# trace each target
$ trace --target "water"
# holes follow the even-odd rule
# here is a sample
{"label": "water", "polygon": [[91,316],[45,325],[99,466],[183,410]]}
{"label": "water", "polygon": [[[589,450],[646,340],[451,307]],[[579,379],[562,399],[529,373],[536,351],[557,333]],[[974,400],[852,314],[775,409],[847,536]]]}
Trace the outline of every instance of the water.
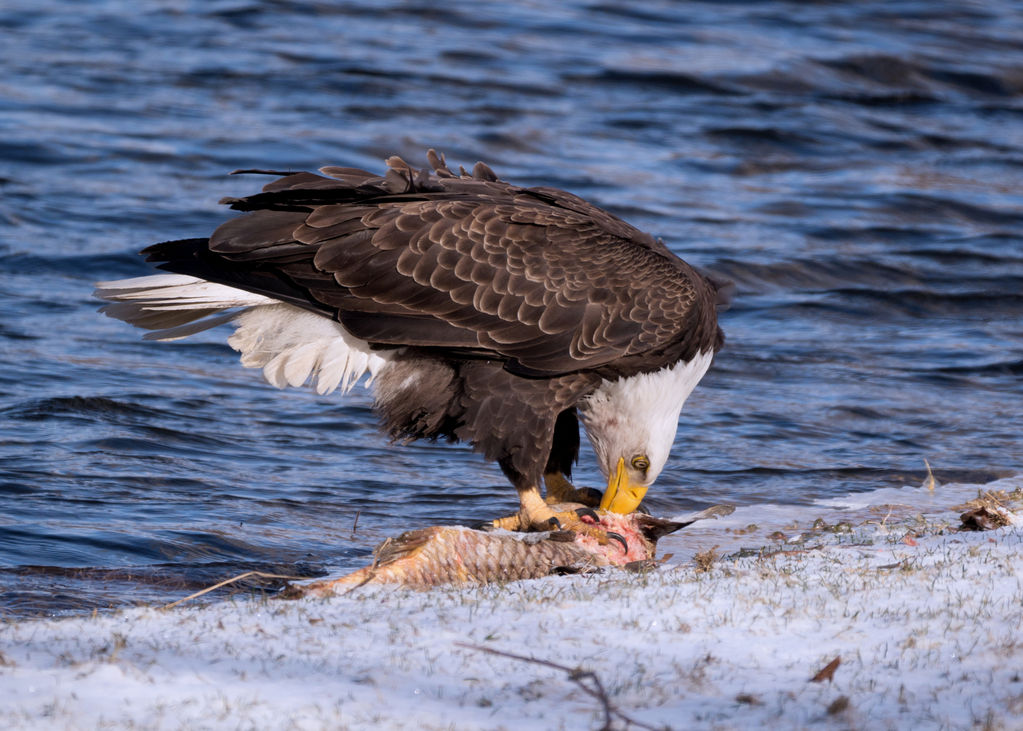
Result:
{"label": "water", "polygon": [[[277,391],[240,366],[219,330],[176,345],[140,341],[141,332],[97,314],[92,282],[149,273],[135,251],[159,240],[204,235],[228,216],[216,200],[253,191],[260,181],[224,175],[235,168],[313,169],[328,163],[379,169],[394,152],[419,165],[432,145],[458,165],[485,159],[505,180],[567,187],[663,238],[684,258],[736,282],[735,304],[723,317],[727,346],[686,407],[672,459],[647,503],[665,515],[714,503],[805,505],[817,499],[920,481],[926,457],[942,480],[984,481],[1020,472],[1023,351],[1023,10],[1012,2],[724,3],[288,3],[245,1],[127,3],[8,0],[0,11],[0,232],[0,616],[27,616],[167,600],[248,569],[306,575],[361,566],[378,540],[412,526],[480,520],[513,510],[516,498],[498,471],[458,445],[389,446],[375,431],[364,390],[342,401],[299,390]],[[584,452],[579,482],[600,485],[589,454]]]}

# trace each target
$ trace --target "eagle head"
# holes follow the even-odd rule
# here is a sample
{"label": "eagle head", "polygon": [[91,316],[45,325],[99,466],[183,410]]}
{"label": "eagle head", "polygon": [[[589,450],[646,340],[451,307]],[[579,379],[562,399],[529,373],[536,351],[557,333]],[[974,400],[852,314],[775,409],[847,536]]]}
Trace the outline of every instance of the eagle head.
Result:
{"label": "eagle head", "polygon": [[630,513],[638,507],[650,486],[657,478],[667,461],[677,431],[678,419],[685,401],[709,367],[713,353],[699,353],[689,361],[681,361],[657,371],[605,381],[580,404],[580,415],[597,457],[598,465],[608,482],[600,507],[613,512]]}

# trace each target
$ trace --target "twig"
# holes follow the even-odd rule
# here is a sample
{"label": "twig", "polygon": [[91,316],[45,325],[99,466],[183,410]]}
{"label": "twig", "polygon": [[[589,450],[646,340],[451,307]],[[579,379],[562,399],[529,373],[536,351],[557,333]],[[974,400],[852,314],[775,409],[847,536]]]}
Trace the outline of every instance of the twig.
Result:
{"label": "twig", "polygon": [[612,731],[612,721],[616,718],[630,725],[650,731],[670,731],[668,726],[652,726],[631,718],[612,704],[603,685],[595,672],[578,668],[574,668],[547,660],[531,657],[466,643],[456,642],[456,646],[544,666],[559,670],[568,674],[568,678],[601,704],[604,716],[604,722],[599,731]]}
{"label": "twig", "polygon": [[354,520],[352,528],[352,535],[356,534],[357,525],[361,514],[361,510],[357,510]]}
{"label": "twig", "polygon": [[865,521],[865,524],[877,524],[880,528],[885,529],[887,528],[887,522],[892,515],[894,510],[893,506],[889,505],[887,514],[881,521],[871,520]]}
{"label": "twig", "polygon": [[249,571],[220,582],[183,598],[162,606],[158,609],[165,610],[170,609],[184,602],[194,599],[224,586],[246,578],[255,576],[261,578],[289,580],[305,580],[315,578],[311,577],[272,574],[256,571]]}

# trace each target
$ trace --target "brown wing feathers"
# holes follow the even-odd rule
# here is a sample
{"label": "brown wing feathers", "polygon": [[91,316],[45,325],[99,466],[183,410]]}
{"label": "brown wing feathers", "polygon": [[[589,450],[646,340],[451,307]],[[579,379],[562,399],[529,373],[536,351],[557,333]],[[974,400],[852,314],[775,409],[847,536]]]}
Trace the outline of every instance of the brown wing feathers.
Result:
{"label": "brown wing feathers", "polygon": [[[353,334],[375,344],[486,351],[518,373],[543,376],[606,366],[622,358],[636,363],[634,370],[658,367],[714,343],[715,333],[700,333],[697,302],[713,309],[713,293],[706,281],[651,237],[573,195],[550,188],[524,189],[499,181],[490,169],[479,163],[471,175],[455,175],[433,151],[429,152],[433,175],[391,157],[385,177],[352,168],[323,168],[325,177],[308,173],[289,174],[265,186],[261,194],[223,201],[247,213],[219,227],[205,246],[201,239],[160,244],[145,250],[163,268],[273,296],[335,317]],[[639,363],[635,356],[653,351],[663,355],[664,363]]]}

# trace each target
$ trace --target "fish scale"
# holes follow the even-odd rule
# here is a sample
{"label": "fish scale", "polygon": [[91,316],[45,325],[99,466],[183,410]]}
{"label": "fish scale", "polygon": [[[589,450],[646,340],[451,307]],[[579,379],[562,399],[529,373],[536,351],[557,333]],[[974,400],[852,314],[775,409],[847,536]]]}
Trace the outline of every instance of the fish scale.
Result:
{"label": "fish scale", "polygon": [[622,536],[625,546],[614,539],[602,544],[591,535],[569,531],[518,533],[506,531],[482,531],[460,526],[436,526],[409,531],[385,541],[375,551],[373,564],[340,578],[291,587],[283,594],[287,599],[308,596],[327,596],[367,584],[395,584],[418,589],[426,589],[447,584],[478,584],[539,578],[558,573],[577,573],[609,566],[625,566],[654,559],[658,538],[704,518],[731,513],[731,506],[714,506],[681,522],[662,519],[640,513],[625,515],[596,511],[599,521],[591,522],[594,527]]}

